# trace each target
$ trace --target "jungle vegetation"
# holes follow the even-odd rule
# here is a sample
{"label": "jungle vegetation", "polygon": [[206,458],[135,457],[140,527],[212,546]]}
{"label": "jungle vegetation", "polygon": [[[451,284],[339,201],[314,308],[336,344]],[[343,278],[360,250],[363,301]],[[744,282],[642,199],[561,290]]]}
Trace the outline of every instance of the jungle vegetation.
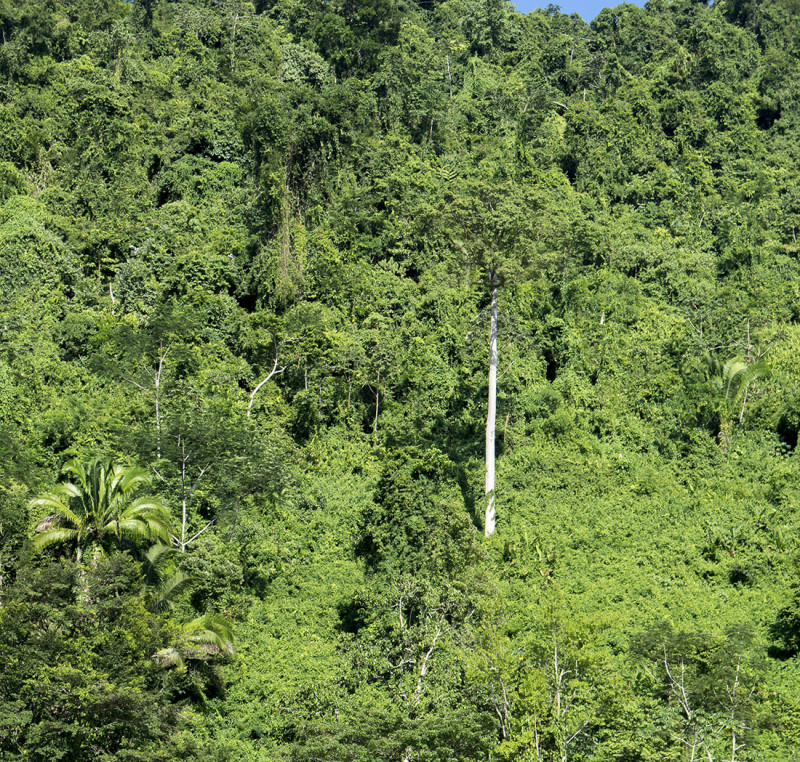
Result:
{"label": "jungle vegetation", "polygon": [[795,760],[800,750],[800,89],[800,9],[794,0],[656,0],[604,10],[591,24],[552,7],[523,16],[502,0],[0,0],[0,759],[9,761],[478,762]]}

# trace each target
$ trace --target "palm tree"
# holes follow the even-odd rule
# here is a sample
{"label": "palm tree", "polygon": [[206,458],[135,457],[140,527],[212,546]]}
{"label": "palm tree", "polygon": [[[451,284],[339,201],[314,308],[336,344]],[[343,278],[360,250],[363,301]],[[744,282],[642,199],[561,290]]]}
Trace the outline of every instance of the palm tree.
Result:
{"label": "palm tree", "polygon": [[[224,687],[224,679],[219,664],[233,655],[235,638],[231,622],[219,614],[208,612],[179,627],[175,644],[158,651],[152,657],[157,664],[164,668],[176,668],[178,676],[176,686],[179,690],[204,702],[210,689],[218,691]],[[178,552],[175,548],[157,542],[143,556],[143,585],[142,590],[148,609],[155,612],[173,610],[175,596],[191,584],[191,577],[174,566]]]}
{"label": "palm tree", "polygon": [[181,626],[177,645],[162,649],[154,654],[153,658],[159,666],[166,668],[175,668],[180,676],[178,685],[183,684],[182,691],[205,702],[209,689],[217,693],[223,689],[224,681],[219,664],[233,655],[235,638],[232,625],[226,618],[212,612],[208,612]]}
{"label": "palm tree", "polygon": [[170,611],[174,609],[174,598],[191,584],[191,578],[175,566],[176,549],[162,543],[156,543],[145,554],[143,560],[143,579],[142,592],[145,597],[148,609],[153,612]]}
{"label": "palm tree", "polygon": [[207,612],[183,626],[183,630],[185,634],[190,648],[194,653],[194,658],[199,658],[203,655],[228,654],[233,655],[235,638],[232,625],[225,617],[211,612]]}
{"label": "palm tree", "polygon": [[720,419],[718,438],[723,451],[727,452],[730,443],[734,417],[738,415],[738,423],[742,424],[746,405],[749,387],[758,378],[768,378],[771,372],[769,367],[763,359],[751,362],[739,357],[730,359],[723,365],[708,352],[705,358],[709,382],[718,395],[718,411]]}
{"label": "palm tree", "polygon": [[204,661],[219,655],[232,655],[234,651],[235,636],[231,622],[223,616],[210,612],[206,613],[181,626],[180,637],[181,643],[176,647],[170,647],[162,649],[155,654],[156,660],[164,666],[185,666],[187,661]]}
{"label": "palm tree", "polygon": [[150,484],[149,474],[141,468],[124,466],[103,458],[96,458],[86,463],[74,459],[65,464],[61,472],[71,480],[60,483],[49,493],[42,494],[30,502],[30,508],[46,507],[52,512],[36,526],[33,544],[36,551],[58,544],[73,544],[76,549],[76,560],[80,563],[86,548],[92,548],[94,564],[106,545],[113,541],[119,547],[126,541],[153,540],[169,541],[169,518],[167,510],[156,497],[133,497],[136,491]]}

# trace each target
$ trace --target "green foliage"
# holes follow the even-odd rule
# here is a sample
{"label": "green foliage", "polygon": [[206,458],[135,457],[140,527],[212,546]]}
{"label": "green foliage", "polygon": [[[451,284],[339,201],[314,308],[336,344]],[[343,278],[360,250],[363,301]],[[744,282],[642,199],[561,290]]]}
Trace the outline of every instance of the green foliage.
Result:
{"label": "green foliage", "polygon": [[128,555],[102,558],[86,577],[86,608],[77,603],[74,581],[76,570],[70,563],[51,563],[22,571],[9,591],[0,612],[2,623],[0,697],[5,715],[0,747],[11,758],[44,759],[48,758],[95,759],[99,748],[107,758],[146,748],[150,742],[166,738],[177,719],[173,711],[158,698],[158,683],[150,657],[157,643],[166,637],[162,622],[150,617],[136,593],[139,569]]}
{"label": "green foliage", "polygon": [[702,632],[674,633],[669,626],[660,626],[659,631],[643,634],[634,644],[634,649],[650,660],[647,674],[661,702],[666,703],[666,711],[660,714],[658,732],[671,735],[696,753],[721,754],[735,746],[746,748],[753,739],[749,734],[760,698],[758,691],[764,672],[763,660],[751,652],[752,633],[745,627],[729,628],[723,637],[714,637]]}
{"label": "green foliage", "polygon": [[[797,584],[800,276],[799,27],[792,2],[658,0],[604,10],[590,25],[553,7],[522,16],[505,0],[168,1],[0,0],[0,756],[12,759],[133,759],[674,760],[709,757],[790,761],[800,749]],[[491,282],[498,286],[500,359],[497,405],[497,498],[504,507],[494,539],[479,538]],[[51,476],[66,461],[65,484],[51,488]]]}

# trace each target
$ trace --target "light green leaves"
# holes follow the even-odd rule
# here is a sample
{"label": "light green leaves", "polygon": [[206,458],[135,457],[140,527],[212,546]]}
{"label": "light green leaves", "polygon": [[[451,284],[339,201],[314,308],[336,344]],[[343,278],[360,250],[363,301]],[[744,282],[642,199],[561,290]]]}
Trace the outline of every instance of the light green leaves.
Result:
{"label": "light green leaves", "polygon": [[108,460],[98,458],[85,463],[78,460],[69,461],[61,471],[75,480],[59,484],[51,494],[43,494],[31,501],[30,509],[45,508],[52,512],[38,523],[33,542],[37,551],[52,545],[75,543],[79,551],[90,545],[104,546],[113,539],[119,547],[124,540],[139,541],[169,540],[169,515],[163,504],[153,497],[134,498],[133,493],[150,483],[148,472],[136,467],[126,467]]}

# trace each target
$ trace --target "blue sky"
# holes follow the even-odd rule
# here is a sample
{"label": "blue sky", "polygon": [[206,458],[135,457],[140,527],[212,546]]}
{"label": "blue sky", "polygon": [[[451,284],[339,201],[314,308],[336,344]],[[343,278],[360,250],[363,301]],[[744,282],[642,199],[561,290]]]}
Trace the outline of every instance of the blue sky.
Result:
{"label": "blue sky", "polygon": [[[576,12],[587,22],[592,21],[604,7],[614,7],[624,0],[552,0],[553,4],[561,6],[561,12],[570,14]],[[545,8],[551,0],[514,0],[517,9],[524,14],[539,8]],[[642,0],[628,0],[640,6],[644,4]]]}

